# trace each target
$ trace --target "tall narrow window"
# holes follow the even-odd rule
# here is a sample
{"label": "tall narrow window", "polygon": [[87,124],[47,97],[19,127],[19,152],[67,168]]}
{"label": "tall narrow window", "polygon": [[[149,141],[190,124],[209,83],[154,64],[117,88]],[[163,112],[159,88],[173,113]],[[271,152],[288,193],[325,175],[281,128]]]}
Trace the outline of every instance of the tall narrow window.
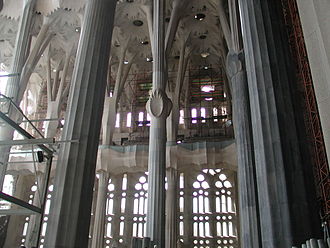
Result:
{"label": "tall narrow window", "polygon": [[127,114],[127,118],[126,125],[127,127],[131,127],[132,117],[132,113],[130,112],[128,113]]}
{"label": "tall narrow window", "polygon": [[116,120],[115,127],[118,128],[120,127],[120,115],[118,112],[116,115]]}
{"label": "tall narrow window", "polygon": [[218,116],[218,110],[215,106],[213,109],[213,118],[214,122],[218,122],[218,118],[217,120]]}
{"label": "tall narrow window", "polygon": [[192,123],[195,124],[197,123],[197,110],[198,109],[195,108],[191,109],[191,111]]}
{"label": "tall narrow window", "polygon": [[184,124],[184,110],[180,110],[179,123],[180,124]]}
{"label": "tall narrow window", "polygon": [[227,108],[224,106],[221,107],[221,111],[222,113],[220,114],[224,115],[227,115]]}
{"label": "tall narrow window", "polygon": [[139,122],[138,126],[143,126],[144,114],[144,112],[139,112],[138,118],[138,122]]}
{"label": "tall narrow window", "polygon": [[201,113],[202,120],[200,121],[203,123],[207,122],[206,121],[205,117],[206,119],[206,110],[204,107],[200,109]]}

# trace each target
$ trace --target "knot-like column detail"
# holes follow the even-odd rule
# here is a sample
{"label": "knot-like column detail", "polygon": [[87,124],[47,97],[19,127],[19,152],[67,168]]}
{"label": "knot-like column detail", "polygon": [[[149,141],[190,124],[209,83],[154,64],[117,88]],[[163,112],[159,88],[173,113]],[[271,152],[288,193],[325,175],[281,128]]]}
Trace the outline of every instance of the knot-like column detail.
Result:
{"label": "knot-like column detail", "polygon": [[243,72],[244,62],[244,55],[243,51],[238,52],[240,53],[235,52],[232,50],[230,50],[227,56],[226,61],[226,67],[227,73],[230,79],[231,79],[239,73]]}
{"label": "knot-like column detail", "polygon": [[168,117],[171,111],[172,107],[172,103],[170,99],[169,99],[164,91],[160,89],[155,89],[152,93],[146,105],[146,108],[151,117],[157,118],[162,117]]}

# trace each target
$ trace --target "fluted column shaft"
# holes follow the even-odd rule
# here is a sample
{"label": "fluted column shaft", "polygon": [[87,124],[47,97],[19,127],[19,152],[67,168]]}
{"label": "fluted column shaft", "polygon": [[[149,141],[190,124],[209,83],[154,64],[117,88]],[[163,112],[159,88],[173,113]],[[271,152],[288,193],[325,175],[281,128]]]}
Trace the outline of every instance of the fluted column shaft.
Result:
{"label": "fluted column shaft", "polygon": [[63,140],[79,140],[75,143],[65,143],[61,148],[54,186],[54,196],[51,208],[49,222],[47,230],[45,247],[51,248],[66,247],[87,247],[88,243],[90,216],[93,194],[96,160],[104,101],[109,57],[116,0],[89,0],[86,5],[85,16],[73,74],[66,118],[66,124],[63,133]]}
{"label": "fluted column shaft", "polygon": [[[15,51],[13,59],[13,64],[11,69],[11,73],[21,73],[26,60],[29,53],[30,42],[31,36],[31,30],[33,23],[33,19],[35,12],[34,13],[35,8],[36,0],[30,0],[24,1],[25,5],[23,9],[23,13],[21,17],[21,20],[19,25],[18,36],[16,39]],[[10,77],[7,83],[6,90],[6,96],[13,98],[15,102],[18,94],[19,89],[20,75],[15,77]]]}
{"label": "fluted column shaft", "polygon": [[[30,44],[31,34],[31,30],[33,23],[34,12],[36,0],[28,0],[25,4],[19,25],[18,34],[17,39],[16,37],[15,52],[13,58],[13,62],[10,73],[21,73],[23,67],[28,54]],[[15,101],[18,94],[19,88],[20,76],[14,76],[8,78],[7,84],[6,86],[5,95],[11,98]],[[7,163],[9,157],[8,153],[9,151],[8,147],[2,147],[0,150],[0,187],[2,190],[3,181],[6,173]],[[8,126],[0,127],[0,140],[11,140],[13,136],[13,132],[12,129],[7,127]]]}
{"label": "fluted column shaft", "polygon": [[148,207],[146,229],[146,236],[150,238],[156,244],[158,248],[165,248],[165,176],[166,136],[166,119],[170,112],[171,108],[171,102],[168,98],[165,92],[165,88],[166,84],[165,79],[165,58],[164,35],[164,16],[165,0],[154,0],[153,11],[153,25],[154,35],[152,40],[153,42],[153,56],[154,60],[153,67],[153,85],[152,94],[147,104],[147,110],[151,117],[151,123],[149,140],[148,179]]}
{"label": "fluted column shaft", "polygon": [[[289,211],[289,202],[287,192],[288,191],[285,174],[285,168],[280,133],[278,109],[277,103],[275,99],[275,86],[279,83],[278,75],[285,72],[277,71],[277,61],[270,57],[276,52],[272,51],[275,40],[272,40],[270,33],[274,31],[271,25],[269,15],[275,9],[270,9],[268,5],[273,1],[263,0],[239,0],[240,12],[241,10],[243,40],[251,110],[251,120],[253,128],[253,140],[255,155],[255,162],[259,204],[261,239],[262,237],[261,247],[273,248],[284,247],[292,247],[292,242],[291,215]],[[281,53],[278,49],[277,54]]]}
{"label": "fluted column shaft", "polygon": [[244,72],[243,54],[230,51],[227,57],[227,70],[231,86],[233,113],[233,121],[238,159],[238,170],[240,218],[240,235],[242,247],[259,247],[260,234],[258,210],[258,205],[256,181],[254,160],[253,147],[252,133],[249,102],[247,81],[245,71]]}
{"label": "fluted column shaft", "polygon": [[104,247],[104,235],[105,225],[106,211],[107,189],[109,178],[109,173],[105,171],[101,170],[103,171],[99,171],[98,187],[96,204],[94,222],[93,228],[92,243],[91,247],[94,248],[100,248]]}
{"label": "fluted column shaft", "polygon": [[169,168],[166,173],[167,177],[167,181],[168,187],[166,194],[166,238],[165,247],[168,248],[172,248],[176,247],[177,240],[178,236],[178,221],[177,217],[178,209],[178,183],[177,185],[178,177],[178,172],[177,170],[173,168]]}
{"label": "fluted column shaft", "polygon": [[184,243],[184,247],[189,247],[191,246],[193,242],[192,243],[191,237],[193,237],[193,202],[192,195],[193,187],[192,189],[193,180],[193,176],[196,174],[187,171],[184,175],[184,211],[183,215],[184,219],[184,237],[183,235]]}

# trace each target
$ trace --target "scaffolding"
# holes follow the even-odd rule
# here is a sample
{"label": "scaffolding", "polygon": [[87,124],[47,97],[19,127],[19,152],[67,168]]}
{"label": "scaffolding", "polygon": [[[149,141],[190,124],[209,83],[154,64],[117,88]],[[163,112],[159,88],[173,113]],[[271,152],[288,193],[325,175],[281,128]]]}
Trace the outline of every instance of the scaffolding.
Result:
{"label": "scaffolding", "polygon": [[321,218],[329,224],[330,222],[330,187],[329,168],[322,130],[318,110],[309,63],[301,24],[296,0],[282,0],[282,4],[289,38],[291,52],[295,61],[297,69],[297,77],[299,85],[303,90],[303,94],[306,110],[304,114],[305,120],[305,124],[310,141],[313,167],[317,193],[317,196],[322,209]]}
{"label": "scaffolding", "polygon": [[[13,154],[26,154],[31,153],[31,157],[33,161],[24,161],[24,163],[29,163],[33,164],[34,171],[38,188],[38,192],[40,201],[39,204],[35,205],[31,202],[27,202],[12,195],[3,192],[2,188],[0,192],[0,199],[9,203],[7,207],[4,208],[0,207],[0,215],[4,216],[19,215],[38,215],[37,232],[38,235],[35,246],[38,247],[40,237],[41,229],[47,196],[47,192],[53,158],[55,150],[50,144],[54,144],[56,140],[45,138],[43,135],[33,124],[16,104],[9,98],[0,94],[0,118],[2,127],[6,127],[10,131],[14,131],[21,135],[24,139],[4,140],[0,140],[0,147],[5,148],[1,150],[9,156]],[[0,166],[2,166],[2,173],[1,178],[4,179],[4,177],[7,173],[7,166],[12,163],[19,163],[19,161],[4,161]],[[16,146],[23,147],[30,147],[31,150],[23,150],[19,152],[13,152],[11,148]],[[37,177],[37,171],[41,170],[45,173],[43,173],[42,184]],[[29,129],[36,135],[34,136],[28,131]]]}

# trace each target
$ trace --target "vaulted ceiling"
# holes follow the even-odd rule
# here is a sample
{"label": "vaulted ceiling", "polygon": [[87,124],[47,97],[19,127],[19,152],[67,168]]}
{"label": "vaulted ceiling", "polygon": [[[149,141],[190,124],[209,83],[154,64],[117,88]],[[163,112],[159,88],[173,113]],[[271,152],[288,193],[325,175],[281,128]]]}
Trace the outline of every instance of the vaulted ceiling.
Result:
{"label": "vaulted ceiling", "polygon": [[[216,75],[223,73],[224,63],[227,52],[227,46],[219,19],[219,8],[220,4],[227,10],[226,0],[167,0],[165,13],[167,54],[170,86],[175,84],[175,73],[178,69],[181,51],[185,48],[185,56],[190,68],[194,68],[196,74],[203,74],[202,77],[207,77],[209,73]],[[151,28],[152,12],[152,0],[119,0],[117,4],[111,49],[110,67],[109,74],[112,79],[116,78],[119,61],[126,47],[125,64],[132,63],[131,73],[139,73],[152,70],[152,56],[150,36],[152,32]],[[30,80],[30,84],[42,85],[46,78],[46,66],[48,54],[51,58],[51,65],[54,70],[63,66],[63,60],[65,53],[73,47],[73,54],[75,53],[81,30],[81,24],[83,19],[85,0],[37,0],[35,22],[33,28],[33,34],[32,45],[43,23],[49,19],[53,19],[51,30],[55,35],[39,61],[34,73]],[[10,72],[11,60],[14,52],[15,40],[18,28],[18,22],[22,13],[22,0],[4,0],[2,9],[0,13],[0,61],[4,70]],[[71,74],[74,61],[74,55],[69,68]],[[228,15],[226,10],[224,15]]]}

